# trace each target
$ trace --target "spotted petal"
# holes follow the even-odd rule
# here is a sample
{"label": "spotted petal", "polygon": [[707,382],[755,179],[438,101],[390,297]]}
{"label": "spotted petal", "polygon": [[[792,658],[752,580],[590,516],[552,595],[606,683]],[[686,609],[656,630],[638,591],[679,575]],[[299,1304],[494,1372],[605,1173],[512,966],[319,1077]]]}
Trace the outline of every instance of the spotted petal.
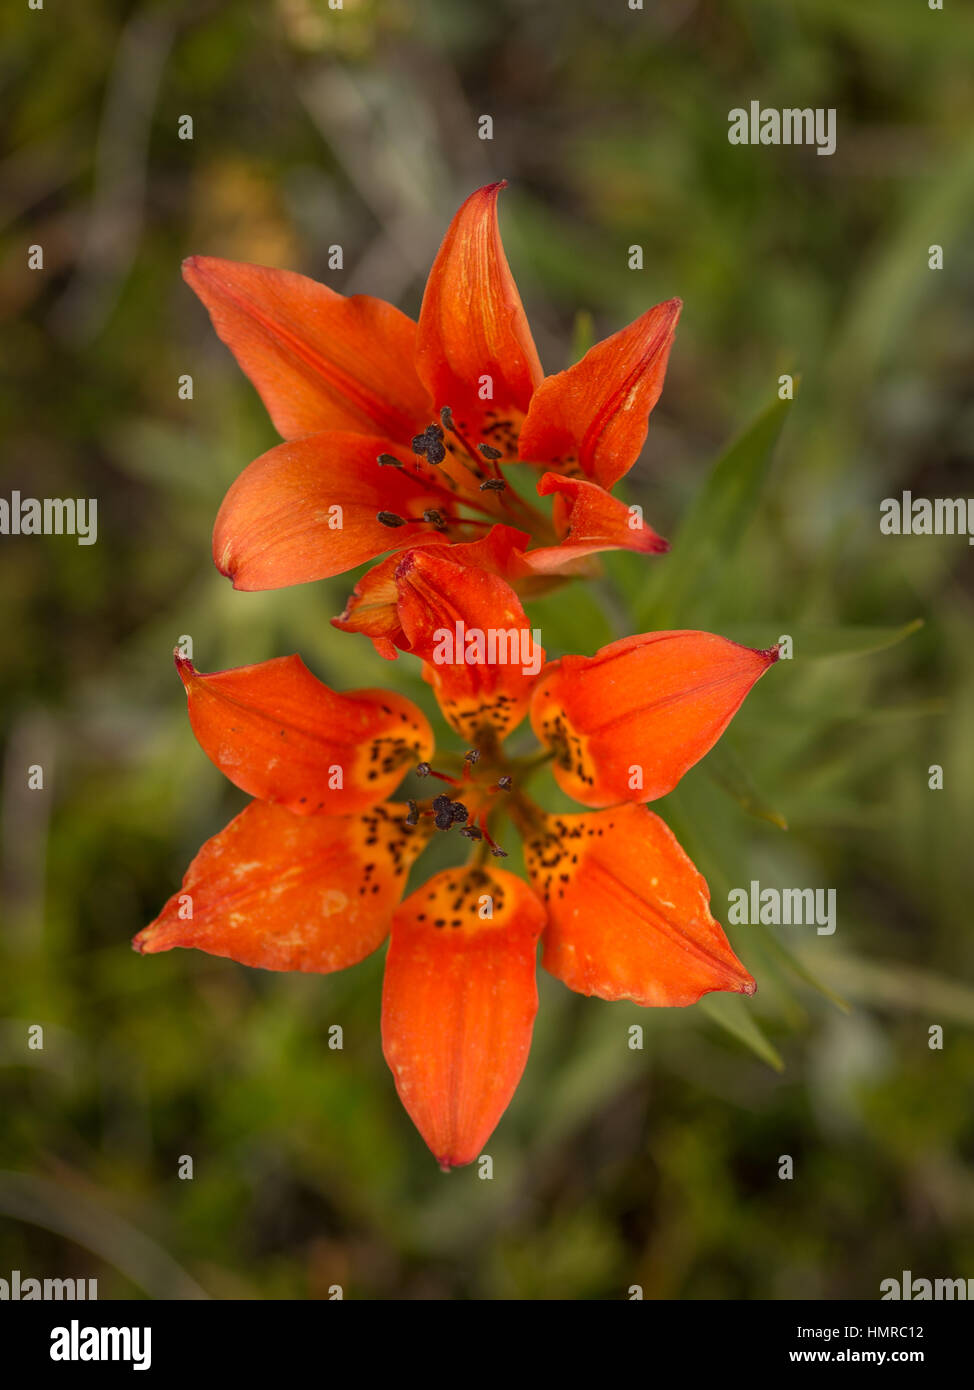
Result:
{"label": "spotted petal", "polygon": [[627,999],[646,1006],[686,1006],[714,990],[754,993],[754,981],[736,958],[721,927],[710,914],[708,886],[662,820],[646,808],[627,805],[595,813],[564,815],[537,815],[525,831],[525,861],[532,881],[547,906],[548,924],[544,936],[543,966],[575,991],[613,1001]]}
{"label": "spotted petal", "polygon": [[204,751],[228,778],[247,793],[302,814],[348,814],[392,794],[408,767],[432,755],[433,733],[423,713],[402,695],[379,690],[362,690],[339,694],[315,678],[297,655],[209,674],[200,673],[177,652],[176,663],[186,689],[191,725]]}
{"label": "spotted petal", "polygon": [[403,1105],[443,1168],[472,1162],[481,1152],[512,1097],[526,1064],[537,1006],[536,943],[545,919],[541,903],[522,880],[505,871],[468,868],[440,872],[405,900],[394,916],[383,991],[382,1022],[383,1049]]}
{"label": "spotted petal", "polygon": [[254,967],[283,971],[330,972],[351,966],[375,950],[387,936],[392,912],[400,898],[410,866],[429,835],[421,826],[411,830],[403,821],[408,808],[390,803],[373,806],[353,816],[298,816],[285,809],[254,800],[221,832],[206,842],[189,867],[178,892],[171,897],[157,919],[134,938],[135,950],[149,954],[189,946]]}

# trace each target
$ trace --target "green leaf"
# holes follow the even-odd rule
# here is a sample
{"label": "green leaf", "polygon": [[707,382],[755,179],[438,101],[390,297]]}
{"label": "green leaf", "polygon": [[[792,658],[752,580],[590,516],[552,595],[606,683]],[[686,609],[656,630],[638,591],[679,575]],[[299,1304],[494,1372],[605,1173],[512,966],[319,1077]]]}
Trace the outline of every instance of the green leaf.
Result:
{"label": "green leaf", "polygon": [[916,1012],[935,1021],[945,1018],[967,1026],[974,1025],[974,986],[964,981],[917,970],[913,964],[865,960],[849,955],[831,953],[819,967],[839,982],[851,998],[875,1007]]}
{"label": "green leaf", "polygon": [[699,1007],[716,1023],[752,1051],[776,1071],[784,1071],[784,1060],[765,1034],[740,996],[728,993],[713,993],[701,999]]}
{"label": "green leaf", "polygon": [[758,924],[764,946],[780,963],[800,979],[825,997],[844,1013],[851,1013],[851,1007],[847,1001],[820,978],[804,961],[800,959],[779,940],[766,926]]}
{"label": "green leaf", "polygon": [[761,413],[747,431],[721,456],[684,520],[670,554],[666,556],[648,584],[646,600],[640,607],[640,620],[660,627],[686,613],[695,596],[726,579],[726,565],[734,552],[755,509],[768,474],[773,454],[791,402],[775,400]]}
{"label": "green leaf", "polygon": [[[875,653],[896,645],[924,627],[923,618],[917,618],[899,627],[845,626],[807,626],[793,627],[788,634],[793,640],[793,660],[820,660],[861,656]],[[766,623],[759,627],[732,628],[733,639],[748,645],[760,647],[768,645],[768,632],[772,624]]]}
{"label": "green leaf", "polygon": [[[549,661],[567,652],[572,653],[588,649],[592,651],[613,641],[621,634],[614,630],[599,599],[599,591],[590,583],[573,585],[569,599],[562,591],[528,600],[531,623],[539,626]],[[579,633],[585,633],[584,642],[580,641]]]}
{"label": "green leaf", "polygon": [[594,322],[592,314],[588,310],[580,309],[576,314],[573,325],[571,349],[571,364],[577,363],[587,353],[594,343]]}
{"label": "green leaf", "polygon": [[[922,196],[904,199],[902,213],[890,219],[884,243],[869,245],[862,262],[862,273],[855,276],[857,291],[850,301],[832,353],[831,378],[855,411],[860,408],[864,384],[910,335],[910,324],[920,305],[938,295],[937,277],[926,269],[926,246],[933,239],[944,247],[947,255],[960,254],[963,243],[969,238],[970,212],[974,188],[974,140],[968,136],[965,144],[951,148],[925,178]],[[937,237],[928,236],[929,228],[936,228]]]}
{"label": "green leaf", "polygon": [[788,829],[787,821],[780,812],[772,808],[755,786],[743,761],[731,745],[726,735],[711,751],[704,765],[706,771],[713,781],[733,799],[747,814],[768,822],[784,830]]}

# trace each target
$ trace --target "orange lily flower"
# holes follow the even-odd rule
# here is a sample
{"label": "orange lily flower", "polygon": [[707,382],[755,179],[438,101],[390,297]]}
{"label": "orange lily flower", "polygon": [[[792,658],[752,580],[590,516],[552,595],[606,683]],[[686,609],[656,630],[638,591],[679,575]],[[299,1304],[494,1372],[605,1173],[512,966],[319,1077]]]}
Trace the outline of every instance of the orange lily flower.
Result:
{"label": "orange lily flower", "polygon": [[[609,491],[632,466],[645,442],[650,413],[660,394],[681,303],[674,299],[650,309],[632,324],[598,344],[570,369],[545,378],[501,242],[495,205],[503,182],[473,192],[456,214],[432,266],[417,324],[385,301],[362,295],[345,297],[299,274],[197,255],[184,262],[183,275],[208,309],[215,328],[256,388],[284,442],[249,465],[231,487],[217,517],[213,539],[214,562],[239,590],[278,588],[336,575],[387,553],[420,545],[454,546],[471,566],[483,560],[475,543],[495,524],[510,533],[493,551],[493,568],[526,594],[537,581],[587,571],[587,556],[614,547],[659,554],[668,544]],[[536,492],[554,498],[550,520],[509,485],[503,470],[524,462],[542,468]],[[342,625],[355,628],[355,602]]]}
{"label": "orange lily flower", "polygon": [[[295,656],[206,675],[177,655],[195,735],[210,759],[254,800],[200,851],[160,915],[134,939],[145,954],[189,946],[265,969],[329,972],[355,964],[390,936],[382,1004],[382,1046],[404,1106],[442,1168],[468,1163],[480,1154],[516,1089],[527,1059],[537,1006],[536,947],[541,937],[544,967],[576,992],[649,1006],[687,1006],[714,989],[753,994],[755,985],[710,911],[707,885],[663,821],[642,803],[667,791],[712,747],[754,683],[777,657],[700,632],[649,633],[613,644],[591,658],[569,657],[544,665],[533,639],[516,653],[524,662],[467,660],[467,647],[442,661],[443,631],[434,625],[457,599],[441,553],[418,549],[401,577],[401,615],[447,719],[472,745],[453,775],[432,770],[433,736],[424,714],[402,696],[371,690],[339,694],[320,683]],[[507,757],[502,741],[527,708],[563,787],[590,809],[578,814],[549,814],[530,798],[525,785],[539,760]],[[437,831],[466,840],[471,854],[465,865],[435,873],[401,900],[412,864]],[[521,833],[528,881],[498,866],[506,852],[497,841],[505,818]],[[409,767],[419,779],[414,796],[390,801]],[[432,776],[443,789],[424,796]]]}

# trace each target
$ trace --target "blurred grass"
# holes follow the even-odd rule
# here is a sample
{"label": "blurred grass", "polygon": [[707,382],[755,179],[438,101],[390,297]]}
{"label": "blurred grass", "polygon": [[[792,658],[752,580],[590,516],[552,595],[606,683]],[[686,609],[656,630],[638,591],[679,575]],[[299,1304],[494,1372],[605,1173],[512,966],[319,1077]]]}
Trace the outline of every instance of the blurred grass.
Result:
{"label": "blurred grass", "polygon": [[[102,1297],[202,1290],[215,1297],[353,1297],[620,1298],[637,1282],[649,1297],[877,1297],[879,1281],[904,1269],[945,1277],[974,1272],[971,804],[974,744],[971,550],[961,538],[880,537],[881,498],[970,493],[974,313],[973,14],[877,1],[680,0],[640,12],[567,0],[402,4],[281,0],[269,5],[93,2],[82,7],[8,8],[0,21],[4,137],[0,189],[0,293],[10,325],[0,340],[4,491],[99,497],[99,544],[83,550],[61,537],[3,542],[5,748],[0,979],[0,1272],[98,1276]],[[439,1174],[397,1102],[377,1036],[382,954],[334,978],[274,977],[182,951],[146,962],[127,941],[158,909],[197,847],[243,803],[193,743],[169,654],[184,633],[207,669],[299,650],[321,677],[341,687],[388,682],[432,708],[416,671],[329,627],[355,576],[276,594],[234,595],[208,563],[209,527],[226,486],[275,436],[256,399],[178,278],[179,259],[194,251],[284,265],[415,309],[445,221],[475,184],[503,175],[502,229],[547,371],[673,293],[687,305],[644,457],[623,488],[675,547],[664,561],[610,555],[606,580],[534,603],[548,651],[586,650],[653,623],[708,627],[763,646],[791,634],[795,652],[759,685],[735,722],[727,749],[698,767],[659,808],[707,877],[721,917],[729,888],[749,882],[836,888],[839,930],[731,928],[735,946],[760,982],[756,999],[660,1013],[576,998],[545,976],[535,1042],[522,1087],[490,1145],[495,1178]],[[726,112],[755,96],[766,105],[836,106],[838,152],[728,146]],[[783,372],[801,376],[794,403],[769,407]],[[48,788],[28,794],[23,769],[43,762]],[[25,271],[25,246],[42,243],[44,273]],[[26,1050],[27,1025],[45,1025],[45,1051]],[[494,115],[494,142],[475,139],[479,114]],[[328,271],[327,247],[344,245],[345,271]],[[194,1181],[176,1179],[179,1154],[194,1155]],[[194,375],[195,400],[176,398],[182,372]],[[932,242],[944,245],[944,270],[926,268]],[[643,245],[645,271],[627,269],[630,245]],[[794,1181],[776,1177],[782,1153],[795,1157]],[[176,138],[181,114],[193,114],[194,141]],[[943,791],[927,789],[929,765],[944,766]],[[330,1024],[343,1025],[344,1051],[327,1048]],[[944,1026],[944,1050],[927,1048],[930,1025]]]}

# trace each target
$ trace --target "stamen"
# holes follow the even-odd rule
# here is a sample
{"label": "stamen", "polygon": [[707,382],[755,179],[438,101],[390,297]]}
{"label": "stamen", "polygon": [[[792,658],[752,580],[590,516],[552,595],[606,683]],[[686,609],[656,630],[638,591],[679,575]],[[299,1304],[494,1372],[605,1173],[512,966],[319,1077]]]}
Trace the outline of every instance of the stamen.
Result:
{"label": "stamen", "polygon": [[481,755],[479,750],[477,748],[470,750],[464,755],[464,761],[471,764],[476,764],[479,760]]}
{"label": "stamen", "polygon": [[421,778],[434,777],[451,785],[456,786],[460,785],[458,779],[446,774],[434,770],[428,762],[421,762],[414,770],[416,776]]}
{"label": "stamen", "polygon": [[468,817],[468,811],[466,806],[459,802],[454,801],[448,796],[443,794],[434,798],[432,802],[432,809],[435,824],[439,830],[448,830],[455,824],[466,821]]}
{"label": "stamen", "polygon": [[500,478],[493,478],[486,480],[480,484],[479,490],[483,491],[487,490],[497,492],[502,492],[506,490],[507,486],[506,482]]}
{"label": "stamen", "polygon": [[390,528],[397,528],[407,524],[406,519],[394,513],[387,511],[378,511],[376,518],[383,525]]}
{"label": "stamen", "polygon": [[381,466],[391,466],[401,469],[405,466],[399,459],[392,455],[387,453],[382,453],[377,456],[377,463]]}
{"label": "stamen", "polygon": [[504,775],[499,778],[497,782],[488,787],[489,793],[496,793],[500,791],[510,791],[513,784],[511,775]]}
{"label": "stamen", "polygon": [[503,456],[501,451],[485,443],[480,443],[477,447],[482,456],[491,463],[496,480],[502,480],[502,476],[499,461]]}
{"label": "stamen", "polygon": [[479,819],[479,824],[483,834],[483,837],[489,846],[490,852],[494,857],[508,857],[507,852],[497,845],[491,836],[487,828],[486,821],[486,817],[483,812]]}
{"label": "stamen", "polygon": [[439,425],[431,423],[422,434],[414,436],[411,442],[412,451],[417,455],[425,457],[431,465],[440,465],[446,457],[446,450],[443,442],[443,431]]}
{"label": "stamen", "polygon": [[469,839],[479,841],[483,839],[483,833],[477,825],[472,824],[461,827],[459,834]]}
{"label": "stamen", "polygon": [[444,532],[448,529],[446,519],[439,510],[430,508],[423,512],[423,520],[433,525],[437,531]]}
{"label": "stamen", "polygon": [[444,428],[448,429],[461,443],[472,461],[472,463],[468,463],[464,458],[460,460],[474,476],[479,479],[484,476],[480,468],[476,453],[467,439],[456,424],[450,407],[446,406],[441,409],[440,415]]}
{"label": "stamen", "polygon": [[405,824],[409,826],[414,826],[418,824],[419,812],[417,802],[412,799],[408,800],[409,811],[405,819]]}

